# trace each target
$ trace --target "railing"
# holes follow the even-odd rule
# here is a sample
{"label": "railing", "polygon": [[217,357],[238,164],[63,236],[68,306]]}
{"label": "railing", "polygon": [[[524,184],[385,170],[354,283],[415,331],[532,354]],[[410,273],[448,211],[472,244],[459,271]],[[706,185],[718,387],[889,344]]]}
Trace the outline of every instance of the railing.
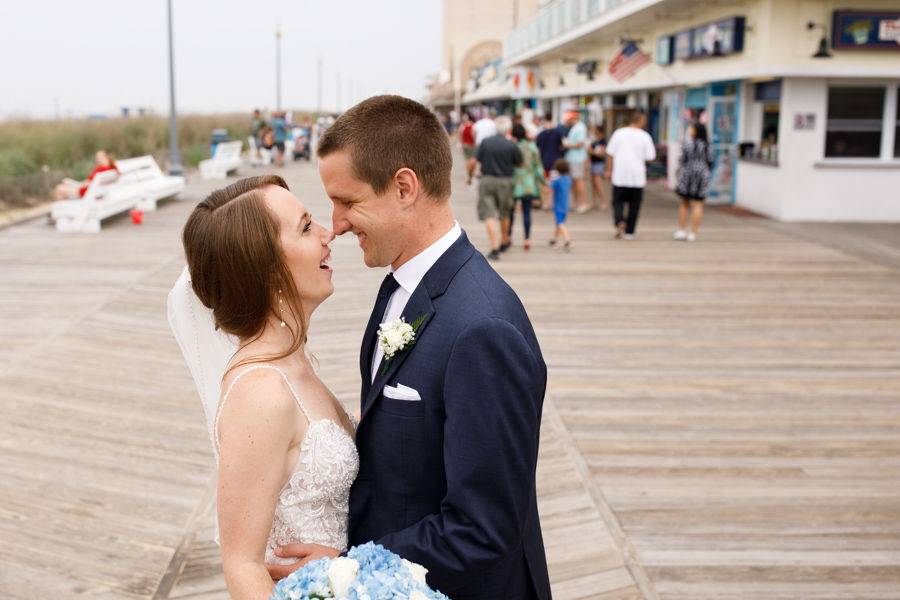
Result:
{"label": "railing", "polygon": [[514,57],[568,32],[584,22],[635,0],[555,0],[542,7],[535,16],[513,31],[507,38],[504,45],[504,59]]}

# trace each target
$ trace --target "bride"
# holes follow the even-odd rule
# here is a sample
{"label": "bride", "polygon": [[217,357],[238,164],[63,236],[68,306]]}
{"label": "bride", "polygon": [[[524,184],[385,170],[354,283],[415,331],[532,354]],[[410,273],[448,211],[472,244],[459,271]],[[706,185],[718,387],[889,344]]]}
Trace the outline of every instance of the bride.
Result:
{"label": "bride", "polygon": [[279,176],[249,177],[212,193],[193,210],[182,233],[188,267],[169,297],[169,318],[203,399],[218,464],[217,510],[223,568],[230,596],[239,600],[268,598],[274,585],[265,563],[291,563],[276,556],[280,545],[304,543],[309,560],[346,551],[348,534],[348,495],[360,465],[354,441],[355,422],[318,377],[304,348],[313,311],[333,293],[329,245],[335,234],[318,224]]}

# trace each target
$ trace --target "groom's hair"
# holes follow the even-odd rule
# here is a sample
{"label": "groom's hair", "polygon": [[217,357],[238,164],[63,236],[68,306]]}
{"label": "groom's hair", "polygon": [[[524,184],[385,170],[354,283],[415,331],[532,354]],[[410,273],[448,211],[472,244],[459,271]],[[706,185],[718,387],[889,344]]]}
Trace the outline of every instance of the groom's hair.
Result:
{"label": "groom's hair", "polygon": [[355,178],[368,183],[378,195],[385,192],[398,169],[409,168],[414,172],[428,195],[437,200],[449,199],[451,191],[450,176],[452,165],[452,157],[447,133],[434,114],[423,105],[410,99],[394,95],[382,95],[366,99],[343,113],[321,137],[317,151],[319,157],[348,149]]}

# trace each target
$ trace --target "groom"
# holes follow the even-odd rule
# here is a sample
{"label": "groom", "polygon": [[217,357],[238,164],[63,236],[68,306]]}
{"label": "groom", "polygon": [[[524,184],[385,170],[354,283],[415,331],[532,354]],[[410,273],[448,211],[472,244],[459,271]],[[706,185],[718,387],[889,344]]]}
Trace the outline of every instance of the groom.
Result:
{"label": "groom", "polygon": [[[428,569],[428,583],[455,600],[550,599],[550,588],[536,500],[535,474],[546,369],[532,326],[518,297],[475,249],[455,220],[450,200],[451,154],[447,135],[434,115],[419,103],[397,96],[381,96],[368,99],[343,114],[322,136],[318,149],[320,175],[334,206],[333,227],[337,236],[349,232],[356,236],[368,267],[390,267],[376,300],[361,346],[361,417],[356,437],[361,469],[350,495],[350,545],[373,541]],[[413,340],[379,339],[378,330],[383,323],[387,329],[413,329]]]}

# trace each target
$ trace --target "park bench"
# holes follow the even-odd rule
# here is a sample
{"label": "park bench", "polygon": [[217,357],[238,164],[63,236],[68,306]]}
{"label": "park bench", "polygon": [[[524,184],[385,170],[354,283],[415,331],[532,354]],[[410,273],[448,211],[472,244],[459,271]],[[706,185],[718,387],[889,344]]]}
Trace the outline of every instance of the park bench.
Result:
{"label": "park bench", "polygon": [[200,174],[203,179],[225,179],[229,173],[237,170],[241,164],[241,158],[242,142],[238,139],[237,141],[223,142],[217,144],[214,155],[211,159],[202,160],[199,164]]}
{"label": "park bench", "polygon": [[249,152],[248,156],[249,160],[248,161],[251,166],[255,167],[272,165],[273,160],[272,152],[262,147],[257,147],[255,138],[252,136],[248,136]]}
{"label": "park bench", "polygon": [[137,208],[144,211],[155,211],[159,200],[176,196],[185,189],[185,178],[180,176],[168,176],[163,173],[152,156],[148,155],[134,158],[120,160],[115,163],[120,174],[117,185],[132,187],[138,199]]}
{"label": "park bench", "polygon": [[132,186],[119,184],[119,173],[113,170],[97,173],[89,184],[83,197],[54,202],[51,208],[51,219],[55,222],[56,230],[60,232],[95,233],[100,232],[100,224],[102,220],[114,215],[129,211],[135,208],[140,200],[137,189]]}

